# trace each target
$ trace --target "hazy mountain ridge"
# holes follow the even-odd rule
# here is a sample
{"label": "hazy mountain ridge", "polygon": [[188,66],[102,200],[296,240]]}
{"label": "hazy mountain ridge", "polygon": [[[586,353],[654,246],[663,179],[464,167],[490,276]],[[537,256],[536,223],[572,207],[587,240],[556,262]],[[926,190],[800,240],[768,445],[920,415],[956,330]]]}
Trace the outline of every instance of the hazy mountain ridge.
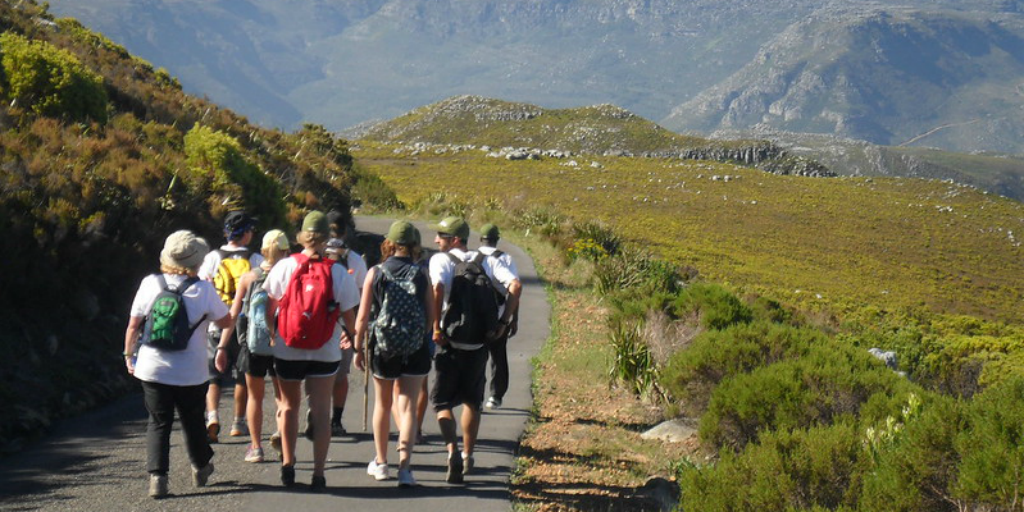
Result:
{"label": "hazy mountain ridge", "polygon": [[[889,103],[877,104],[881,90],[916,99],[913,89],[892,81],[871,83],[877,75],[897,79],[892,67],[872,62],[872,37],[855,37],[847,30],[863,11],[925,9],[936,19],[968,17],[979,20],[974,33],[983,38],[999,36],[985,26],[997,26],[1007,35],[1024,34],[1024,2],[1013,0],[847,2],[835,0],[742,0],[673,2],[669,0],[445,0],[427,3],[410,0],[218,0],[202,2],[198,0],[55,0],[54,11],[79,18],[149,60],[167,67],[187,89],[237,109],[258,122],[291,128],[307,120],[338,130],[372,119],[393,118],[413,108],[459,94],[506,98],[560,109],[611,102],[672,129],[749,128],[767,116],[772,128],[839,134],[889,144],[906,142],[939,126],[956,124],[915,143],[957,149],[1020,152],[1018,131],[1013,121],[993,120],[983,123],[957,110],[940,119],[929,119],[933,105],[915,110],[913,101],[881,96]],[[960,59],[981,77],[972,82],[977,87],[956,89],[940,82],[929,88],[929,97],[972,94],[988,98],[990,112],[1020,101],[1004,79],[992,76],[1009,60],[995,59],[974,63]],[[843,36],[847,53],[839,54],[823,35]],[[770,79],[772,102],[754,100]],[[847,68],[815,68],[838,56]],[[935,21],[932,41],[943,42],[943,25]],[[798,125],[793,119],[794,111],[813,121]],[[797,37],[819,37],[820,45],[801,42]],[[777,60],[795,48],[800,59]],[[873,83],[864,90],[839,85]],[[738,101],[729,95],[741,95],[749,88],[755,89]],[[786,37],[777,34],[795,23]],[[834,95],[819,92],[836,87]],[[773,105],[782,116],[768,112]]]}
{"label": "hazy mountain ridge", "polygon": [[929,145],[957,151],[998,151],[1023,152],[1024,116],[1020,106],[1024,96],[1024,40],[1005,26],[987,18],[950,12],[927,12],[911,9],[822,11],[792,26],[763,48],[752,62],[724,82],[675,109],[665,123],[669,128],[705,132],[717,129],[756,129],[764,126],[793,132],[830,133],[886,145]]}

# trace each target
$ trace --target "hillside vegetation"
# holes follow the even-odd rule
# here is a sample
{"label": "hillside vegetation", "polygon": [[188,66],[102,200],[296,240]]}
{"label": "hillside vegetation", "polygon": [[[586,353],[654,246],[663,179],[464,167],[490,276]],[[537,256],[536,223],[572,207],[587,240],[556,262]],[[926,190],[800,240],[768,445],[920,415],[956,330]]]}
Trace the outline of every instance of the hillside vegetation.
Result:
{"label": "hillside vegetation", "polygon": [[651,247],[668,260],[699,269],[704,277],[813,309],[848,314],[868,308],[898,309],[924,306],[935,312],[976,315],[983,318],[1016,322],[1024,280],[1019,237],[1024,227],[1024,210],[1019,203],[947,182],[892,178],[852,178],[814,179],[774,175],[730,164],[667,159],[596,157],[570,161],[552,158],[512,162],[487,156],[480,149],[417,151],[407,147],[361,143],[357,156],[363,165],[381,175],[406,204],[416,204],[442,192],[465,202],[496,201],[513,207],[548,208],[576,218],[604,222],[626,238]]}
{"label": "hillside vegetation", "polygon": [[165,237],[175,229],[194,229],[216,246],[222,241],[221,220],[227,211],[243,207],[261,218],[258,231],[278,227],[294,233],[293,224],[310,207],[348,209],[354,178],[347,146],[321,127],[309,125],[293,134],[259,128],[234,113],[183,93],[177,80],[72,19],[55,19],[34,1],[0,3],[0,182],[0,258],[5,269],[0,275],[0,348],[6,356],[0,364],[0,397],[10,414],[0,415],[0,451],[15,448],[25,434],[37,432],[53,418],[88,408],[123,391],[129,383],[120,354],[130,301],[142,276],[158,269],[158,253]]}

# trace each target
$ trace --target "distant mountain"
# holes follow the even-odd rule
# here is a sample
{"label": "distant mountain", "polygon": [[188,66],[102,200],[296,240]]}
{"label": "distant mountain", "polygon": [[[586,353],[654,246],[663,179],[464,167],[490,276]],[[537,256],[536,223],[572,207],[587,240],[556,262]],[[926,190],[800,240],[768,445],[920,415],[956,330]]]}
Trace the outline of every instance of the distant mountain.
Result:
{"label": "distant mountain", "polygon": [[[983,118],[1002,104],[1004,113],[1021,103],[1010,77],[1019,67],[1013,45],[1024,32],[1024,0],[687,0],[314,0],[51,0],[55,13],[73,16],[179,77],[187,91],[207,96],[244,113],[257,122],[289,128],[312,121],[337,131],[372,119],[391,119],[413,108],[459,94],[504,98],[557,109],[611,103],[673,129],[700,130],[779,122],[766,108],[785,106],[782,120],[800,113],[803,125],[771,124],[776,128],[863,137],[886,144],[906,142],[946,124],[956,125],[913,143],[962,150],[994,149],[1022,153],[1014,124]],[[923,19],[888,28],[884,19],[865,26],[859,6],[891,10],[890,19],[902,19],[905,6],[928,10]],[[893,73],[897,66],[919,54],[930,68]],[[763,89],[763,74],[773,78],[771,93],[763,100],[746,88]],[[816,91],[813,83],[789,83],[813,75],[823,79],[820,89],[836,90],[835,96]],[[935,98],[981,97],[936,109]],[[917,105],[918,80],[924,80],[928,102]],[[971,110],[971,104],[986,104],[980,113]],[[880,50],[890,61],[875,60]]]}
{"label": "distant mountain", "polygon": [[886,145],[931,146],[957,151],[1006,151],[1024,154],[1024,38],[1008,24],[1000,24],[990,18],[958,13],[892,9],[847,10],[820,12],[790,27],[760,50],[754,60],[730,78],[675,109],[663,123],[673,129],[706,133],[718,129],[778,129],[792,132],[827,133]]}

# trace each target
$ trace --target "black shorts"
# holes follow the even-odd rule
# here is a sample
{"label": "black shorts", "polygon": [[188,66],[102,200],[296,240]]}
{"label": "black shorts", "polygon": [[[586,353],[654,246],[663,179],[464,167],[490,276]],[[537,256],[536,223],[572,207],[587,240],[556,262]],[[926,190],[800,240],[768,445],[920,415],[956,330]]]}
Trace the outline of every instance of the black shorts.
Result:
{"label": "black shorts", "polygon": [[223,387],[231,385],[235,383],[245,386],[244,374],[244,370],[239,368],[239,361],[240,347],[237,337],[237,332],[233,333],[227,347],[228,361],[228,370],[224,372],[219,372],[216,367],[215,363],[217,348],[220,342],[222,330],[219,329],[207,332],[207,336],[209,347],[209,353],[213,354],[208,359],[208,366],[210,377],[209,383]]}
{"label": "black shorts", "polygon": [[405,358],[395,357],[384,359],[374,350],[371,357],[371,370],[374,377],[379,379],[392,380],[405,376],[425,376],[429,374],[431,363],[431,357],[429,345],[433,345],[433,341],[422,345],[416,352]]}
{"label": "black shorts", "polygon": [[483,402],[486,378],[486,366],[489,354],[486,349],[470,350],[455,349],[449,346],[438,348],[435,357],[435,380],[431,396],[435,411],[448,410],[460,404],[479,410]]}
{"label": "black shorts", "polygon": [[279,379],[290,381],[300,381],[310,377],[314,378],[321,377],[327,377],[335,375],[338,371],[339,361],[326,362],[301,360],[299,361],[286,360],[274,358],[274,368]]}
{"label": "black shorts", "polygon": [[267,375],[275,378],[276,374],[274,367],[274,357],[271,355],[257,355],[253,354],[243,346],[240,352],[237,366],[240,372],[242,372],[246,375],[259,378],[266,378]]}

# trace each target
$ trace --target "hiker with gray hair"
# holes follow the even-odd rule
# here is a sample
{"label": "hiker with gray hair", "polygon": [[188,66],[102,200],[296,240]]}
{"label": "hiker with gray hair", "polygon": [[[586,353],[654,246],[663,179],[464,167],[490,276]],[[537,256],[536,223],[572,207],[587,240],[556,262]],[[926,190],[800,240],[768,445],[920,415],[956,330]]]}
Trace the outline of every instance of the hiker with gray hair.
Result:
{"label": "hiker with gray hair", "polygon": [[197,271],[209,249],[207,243],[190,231],[182,230],[168,236],[160,255],[160,273],[148,276],[142,280],[132,304],[124,341],[124,353],[127,371],[142,382],[144,403],[149,414],[146,439],[149,480],[149,496],[160,499],[168,494],[168,472],[170,464],[170,438],[176,410],[180,421],[186,449],[191,463],[193,484],[197,487],[205,486],[214,469],[212,458],[214,453],[210,445],[204,420],[204,414],[209,377],[207,357],[206,330],[209,322],[222,329],[230,326],[232,320],[227,307],[221,300],[212,282],[197,279]]}

